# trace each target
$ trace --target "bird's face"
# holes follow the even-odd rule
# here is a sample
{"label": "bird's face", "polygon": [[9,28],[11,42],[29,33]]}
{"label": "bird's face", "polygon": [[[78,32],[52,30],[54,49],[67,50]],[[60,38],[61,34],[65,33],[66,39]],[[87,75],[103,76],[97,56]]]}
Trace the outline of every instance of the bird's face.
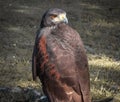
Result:
{"label": "bird's face", "polygon": [[62,23],[60,22],[67,23],[68,23],[68,20],[66,16],[66,13],[61,13],[59,14],[54,14],[50,15],[51,21],[52,22],[55,24]]}
{"label": "bird's face", "polygon": [[55,9],[51,9],[47,11],[44,15],[42,19],[42,22],[41,22],[44,27],[53,26],[54,26],[60,23],[66,23],[67,25],[68,21],[68,20],[66,16],[66,12],[60,9],[54,8]]}

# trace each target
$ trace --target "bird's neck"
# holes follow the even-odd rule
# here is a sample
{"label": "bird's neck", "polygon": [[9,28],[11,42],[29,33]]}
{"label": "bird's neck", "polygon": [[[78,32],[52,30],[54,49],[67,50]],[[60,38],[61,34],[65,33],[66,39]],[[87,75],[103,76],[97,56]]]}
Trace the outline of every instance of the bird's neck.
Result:
{"label": "bird's neck", "polygon": [[56,25],[52,25],[54,26],[50,26],[49,29],[51,29],[51,30],[56,28],[58,26]]}

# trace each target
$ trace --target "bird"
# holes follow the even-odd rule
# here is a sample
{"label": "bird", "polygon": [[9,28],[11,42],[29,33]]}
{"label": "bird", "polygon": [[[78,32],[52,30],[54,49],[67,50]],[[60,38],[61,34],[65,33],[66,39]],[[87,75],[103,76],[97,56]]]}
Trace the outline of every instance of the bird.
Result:
{"label": "bird", "polygon": [[41,20],[39,33],[37,33],[33,50],[32,59],[32,70],[33,80],[36,80],[37,76],[39,78],[42,84],[42,88],[45,95],[47,96],[48,102],[91,102],[90,93],[90,81],[89,68],[88,61],[85,48],[82,40],[79,33],[69,25],[68,21],[67,14],[63,9],[55,8],[51,8],[46,11],[43,15]]}

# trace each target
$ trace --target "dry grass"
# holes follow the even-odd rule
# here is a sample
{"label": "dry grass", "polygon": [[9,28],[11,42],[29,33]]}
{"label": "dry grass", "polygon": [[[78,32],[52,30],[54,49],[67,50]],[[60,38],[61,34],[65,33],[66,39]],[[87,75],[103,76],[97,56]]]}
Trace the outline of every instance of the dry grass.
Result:
{"label": "dry grass", "polygon": [[[90,70],[91,80],[90,78],[91,82],[91,90],[92,96],[95,96],[92,98],[99,99],[105,97],[115,97],[116,101],[115,99],[115,102],[119,102],[120,98],[118,98],[118,97],[120,94],[119,95],[120,88],[119,83],[120,85],[120,78],[119,80],[120,74],[120,63],[119,61],[115,61],[112,59],[105,56],[100,55],[102,56],[101,57],[99,56],[100,57],[96,56],[98,57],[92,55],[92,56],[89,57],[93,59],[89,60]],[[117,100],[116,98],[117,97]]]}

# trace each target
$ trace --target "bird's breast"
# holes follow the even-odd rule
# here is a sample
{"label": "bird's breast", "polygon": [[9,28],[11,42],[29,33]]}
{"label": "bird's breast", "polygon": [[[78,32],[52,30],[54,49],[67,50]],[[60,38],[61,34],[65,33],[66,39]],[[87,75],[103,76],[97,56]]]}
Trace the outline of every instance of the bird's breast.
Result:
{"label": "bird's breast", "polygon": [[73,45],[70,43],[71,42],[65,39],[61,39],[63,38],[58,37],[51,35],[53,36],[48,36],[47,39],[47,43],[46,41],[47,50],[49,58],[50,61],[55,64],[56,67],[58,71],[64,75],[71,74],[77,73],[76,72],[75,68],[76,66],[75,53]]}

